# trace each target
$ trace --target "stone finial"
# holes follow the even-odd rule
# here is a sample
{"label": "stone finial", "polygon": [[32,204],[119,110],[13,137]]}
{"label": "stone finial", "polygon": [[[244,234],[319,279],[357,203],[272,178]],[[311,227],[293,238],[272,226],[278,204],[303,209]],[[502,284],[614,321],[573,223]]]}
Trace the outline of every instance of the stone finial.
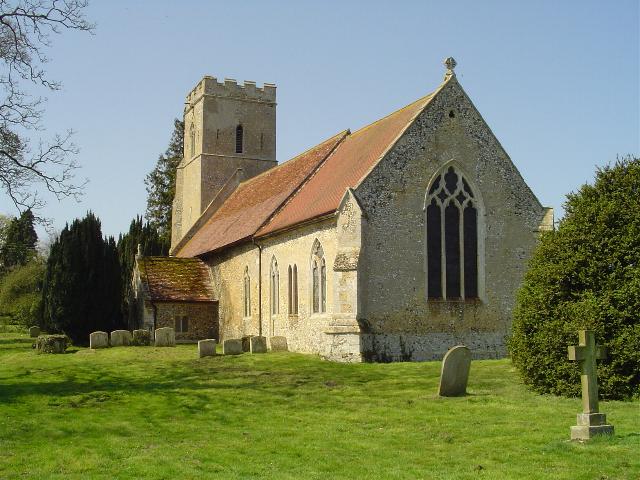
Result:
{"label": "stone finial", "polygon": [[447,71],[445,75],[445,79],[446,79],[452,76],[456,76],[454,70],[457,65],[457,63],[453,57],[447,57],[444,61],[444,62],[445,67],[446,65]]}

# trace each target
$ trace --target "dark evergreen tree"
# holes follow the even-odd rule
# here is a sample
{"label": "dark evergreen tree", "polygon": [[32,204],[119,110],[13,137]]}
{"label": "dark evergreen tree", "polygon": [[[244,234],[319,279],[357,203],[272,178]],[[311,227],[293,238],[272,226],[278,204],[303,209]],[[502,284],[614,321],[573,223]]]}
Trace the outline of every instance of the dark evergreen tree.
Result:
{"label": "dark evergreen tree", "polygon": [[82,219],[76,219],[72,224],[65,227],[51,246],[43,286],[43,324],[48,330],[63,332],[69,336],[75,344],[86,344],[92,331],[101,330],[109,332],[122,326],[120,310],[121,288],[121,275],[116,246],[114,238],[102,238],[100,221],[90,212]]}
{"label": "dark evergreen tree", "polygon": [[184,121],[174,119],[174,128],[169,145],[164,154],[160,155],[155,167],[145,178],[146,189],[148,194],[147,207],[145,216],[147,220],[158,232],[162,240],[169,244],[171,239],[171,225],[172,205],[175,193],[176,169],[183,156]]}
{"label": "dark evergreen tree", "polygon": [[38,239],[34,225],[34,216],[31,210],[27,209],[17,218],[13,218],[9,224],[6,230],[4,243],[0,247],[0,263],[5,271],[18,266],[26,265],[29,260],[34,258],[36,254],[36,247]]}

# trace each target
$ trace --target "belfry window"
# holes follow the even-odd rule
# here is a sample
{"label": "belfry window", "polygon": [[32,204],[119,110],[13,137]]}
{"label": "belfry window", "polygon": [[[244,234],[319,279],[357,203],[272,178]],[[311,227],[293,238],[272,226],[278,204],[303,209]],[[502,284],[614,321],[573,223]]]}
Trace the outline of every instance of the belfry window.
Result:
{"label": "belfry window", "polygon": [[469,184],[459,171],[450,166],[435,178],[428,189],[425,206],[427,273],[427,297],[433,299],[469,299],[478,298],[478,199],[474,194]]}
{"label": "belfry window", "polygon": [[243,153],[243,126],[239,124],[236,128],[236,153]]}
{"label": "belfry window", "polygon": [[322,313],[326,312],[326,293],[327,289],[326,285],[327,281],[326,272],[326,264],[322,248],[318,240],[315,240],[312,250],[312,263],[311,268],[312,272],[312,313]]}
{"label": "belfry window", "polygon": [[243,314],[245,318],[251,316],[251,299],[250,282],[250,278],[247,266],[244,273],[243,288],[243,297],[244,309]]}
{"label": "belfry window", "polygon": [[273,257],[271,265],[270,281],[271,303],[271,314],[274,315],[279,314],[279,274],[277,260]]}

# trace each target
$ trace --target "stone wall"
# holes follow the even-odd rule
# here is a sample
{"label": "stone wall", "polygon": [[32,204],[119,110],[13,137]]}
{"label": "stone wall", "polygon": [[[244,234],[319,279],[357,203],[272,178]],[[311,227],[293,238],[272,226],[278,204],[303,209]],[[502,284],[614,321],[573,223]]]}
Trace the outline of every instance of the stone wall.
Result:
{"label": "stone wall", "polygon": [[211,338],[218,338],[218,331],[217,304],[214,302],[156,302],[156,328],[168,327],[175,328],[175,320],[184,316],[188,319],[188,332],[179,332],[176,330],[175,337],[177,341],[184,340],[197,340]]}

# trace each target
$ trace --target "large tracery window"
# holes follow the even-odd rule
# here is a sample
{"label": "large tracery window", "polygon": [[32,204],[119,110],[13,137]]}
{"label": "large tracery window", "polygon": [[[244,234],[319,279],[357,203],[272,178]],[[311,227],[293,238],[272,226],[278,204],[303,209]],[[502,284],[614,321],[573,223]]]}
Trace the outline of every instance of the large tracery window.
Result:
{"label": "large tracery window", "polygon": [[429,188],[425,204],[426,221],[427,293],[428,297],[434,299],[473,299],[479,297],[478,280],[478,215],[479,199],[475,196],[468,182],[456,168],[450,166],[435,178]]}

